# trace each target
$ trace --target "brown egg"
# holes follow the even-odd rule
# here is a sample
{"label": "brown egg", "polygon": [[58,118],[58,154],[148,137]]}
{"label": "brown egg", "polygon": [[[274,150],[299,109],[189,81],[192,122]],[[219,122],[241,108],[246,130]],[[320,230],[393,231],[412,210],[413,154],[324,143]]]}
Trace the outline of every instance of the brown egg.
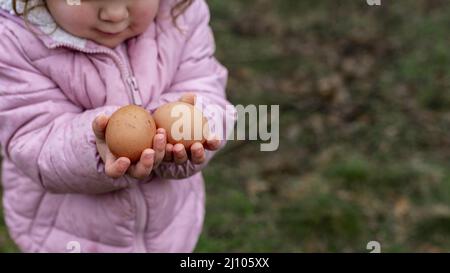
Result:
{"label": "brown egg", "polygon": [[[182,102],[173,102],[161,106],[152,114],[155,121],[157,128],[164,128],[166,131],[169,143],[174,144],[180,143],[184,145],[186,149],[190,148],[193,143],[197,142],[204,143],[206,139],[205,138],[209,132],[209,129],[207,120],[203,115],[201,111],[194,106],[190,104]],[[205,136],[203,133],[203,129],[205,126]],[[185,130],[189,130],[189,132],[185,132]]]}
{"label": "brown egg", "polygon": [[156,133],[156,128],[154,120],[149,112],[143,108],[135,105],[129,105],[121,108],[114,112],[110,118],[107,125],[105,135],[106,142],[111,152],[117,157],[128,157],[132,163],[139,161],[141,155],[144,150],[152,147],[153,139]]}

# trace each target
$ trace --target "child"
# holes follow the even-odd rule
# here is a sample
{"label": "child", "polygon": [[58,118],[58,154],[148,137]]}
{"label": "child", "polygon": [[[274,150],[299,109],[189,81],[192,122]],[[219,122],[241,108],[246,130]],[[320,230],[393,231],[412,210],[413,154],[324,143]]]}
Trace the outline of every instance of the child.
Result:
{"label": "child", "polygon": [[[10,234],[23,252],[67,252],[73,250],[84,252],[192,252],[201,232],[204,215],[204,187],[201,172],[217,150],[224,146],[225,138],[217,136],[208,140],[204,145],[197,143],[186,151],[182,144],[167,144],[164,129],[159,129],[153,141],[153,148],[144,151],[139,162],[132,165],[127,157],[115,158],[105,145],[104,134],[109,116],[121,106],[135,103],[152,112],[164,103],[180,100],[197,105],[197,101],[217,105],[224,111],[229,104],[224,93],[228,71],[214,59],[214,39],[209,25],[209,9],[204,0],[0,0],[0,137],[3,159],[2,173],[4,214]],[[229,118],[224,114],[223,123]]]}

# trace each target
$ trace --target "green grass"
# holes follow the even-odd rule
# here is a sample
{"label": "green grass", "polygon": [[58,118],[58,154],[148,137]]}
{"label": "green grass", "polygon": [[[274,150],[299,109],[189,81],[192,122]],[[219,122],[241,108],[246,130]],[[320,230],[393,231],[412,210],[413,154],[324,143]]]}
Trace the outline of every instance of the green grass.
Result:
{"label": "green grass", "polygon": [[386,3],[380,8],[370,8],[360,1],[228,1],[210,1],[213,14],[220,13],[212,22],[218,37],[218,55],[230,70],[229,97],[236,104],[280,104],[281,143],[279,151],[272,153],[260,153],[256,142],[240,146],[234,142],[213,161],[205,172],[208,195],[205,227],[197,252],[217,251],[334,252],[366,251],[367,242],[378,239],[384,252],[449,251],[450,235],[448,226],[449,216],[444,209],[450,202],[449,161],[450,106],[449,87],[450,51],[446,50],[449,40],[447,30],[450,7],[441,1],[398,1]]}
{"label": "green grass", "polygon": [[[450,57],[448,32],[450,5],[441,0],[383,1],[382,7],[368,7],[364,1],[231,0],[208,0],[212,13],[212,24],[217,42],[217,56],[230,72],[228,95],[233,104],[280,104],[280,148],[275,152],[260,152],[258,142],[230,142],[225,150],[221,151],[205,170],[207,201],[205,225],[195,252],[367,252],[366,245],[371,240],[380,241],[383,252],[450,252]],[[0,253],[15,250],[0,219]]]}

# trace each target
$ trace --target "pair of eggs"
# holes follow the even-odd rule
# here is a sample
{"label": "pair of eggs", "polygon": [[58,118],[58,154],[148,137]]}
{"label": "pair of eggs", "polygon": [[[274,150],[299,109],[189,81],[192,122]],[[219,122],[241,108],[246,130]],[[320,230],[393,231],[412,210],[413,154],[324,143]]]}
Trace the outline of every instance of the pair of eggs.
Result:
{"label": "pair of eggs", "polygon": [[[208,130],[207,119],[203,116],[202,112],[192,105],[184,102],[173,102],[164,105],[157,109],[152,115],[145,109],[139,106],[133,105],[128,105],[121,108],[112,114],[108,122],[105,133],[105,139],[108,147],[113,154],[117,157],[128,157],[132,163],[139,161],[141,155],[144,150],[152,147],[154,137],[158,128],[164,128],[166,132],[168,142],[174,145],[178,143],[183,144],[187,150],[196,142],[204,143],[206,134]],[[172,134],[174,125],[175,127],[176,136]]]}

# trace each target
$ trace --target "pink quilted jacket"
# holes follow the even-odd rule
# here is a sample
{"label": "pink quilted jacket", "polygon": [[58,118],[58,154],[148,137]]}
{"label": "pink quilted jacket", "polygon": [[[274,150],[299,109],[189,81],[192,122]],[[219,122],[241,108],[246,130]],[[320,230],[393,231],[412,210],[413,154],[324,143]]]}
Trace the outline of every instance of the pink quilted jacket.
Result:
{"label": "pink quilted jacket", "polygon": [[[183,92],[194,91],[206,102],[218,105],[223,109],[229,104],[225,94],[227,71],[213,56],[215,48],[213,36],[209,24],[209,10],[205,0],[195,0],[193,4],[178,20],[179,30],[173,26],[169,12],[175,0],[162,0],[157,18],[144,34],[127,41],[113,50],[71,35],[59,28],[53,32],[54,22],[45,8],[37,8],[29,15],[36,35],[28,29],[22,18],[12,14],[10,0],[0,0],[0,137],[3,159],[2,172],[3,202],[5,218],[11,236],[23,252],[67,252],[74,249],[83,252],[192,252],[203,228],[205,194],[201,170],[213,156],[213,152],[207,151],[207,162],[203,165],[163,163],[146,180],[138,181],[128,176],[113,180],[105,175],[103,163],[97,152],[91,123],[99,113],[111,114],[120,107],[140,100],[146,109],[153,111],[161,104],[179,99]],[[229,118],[224,115],[223,123]]]}

